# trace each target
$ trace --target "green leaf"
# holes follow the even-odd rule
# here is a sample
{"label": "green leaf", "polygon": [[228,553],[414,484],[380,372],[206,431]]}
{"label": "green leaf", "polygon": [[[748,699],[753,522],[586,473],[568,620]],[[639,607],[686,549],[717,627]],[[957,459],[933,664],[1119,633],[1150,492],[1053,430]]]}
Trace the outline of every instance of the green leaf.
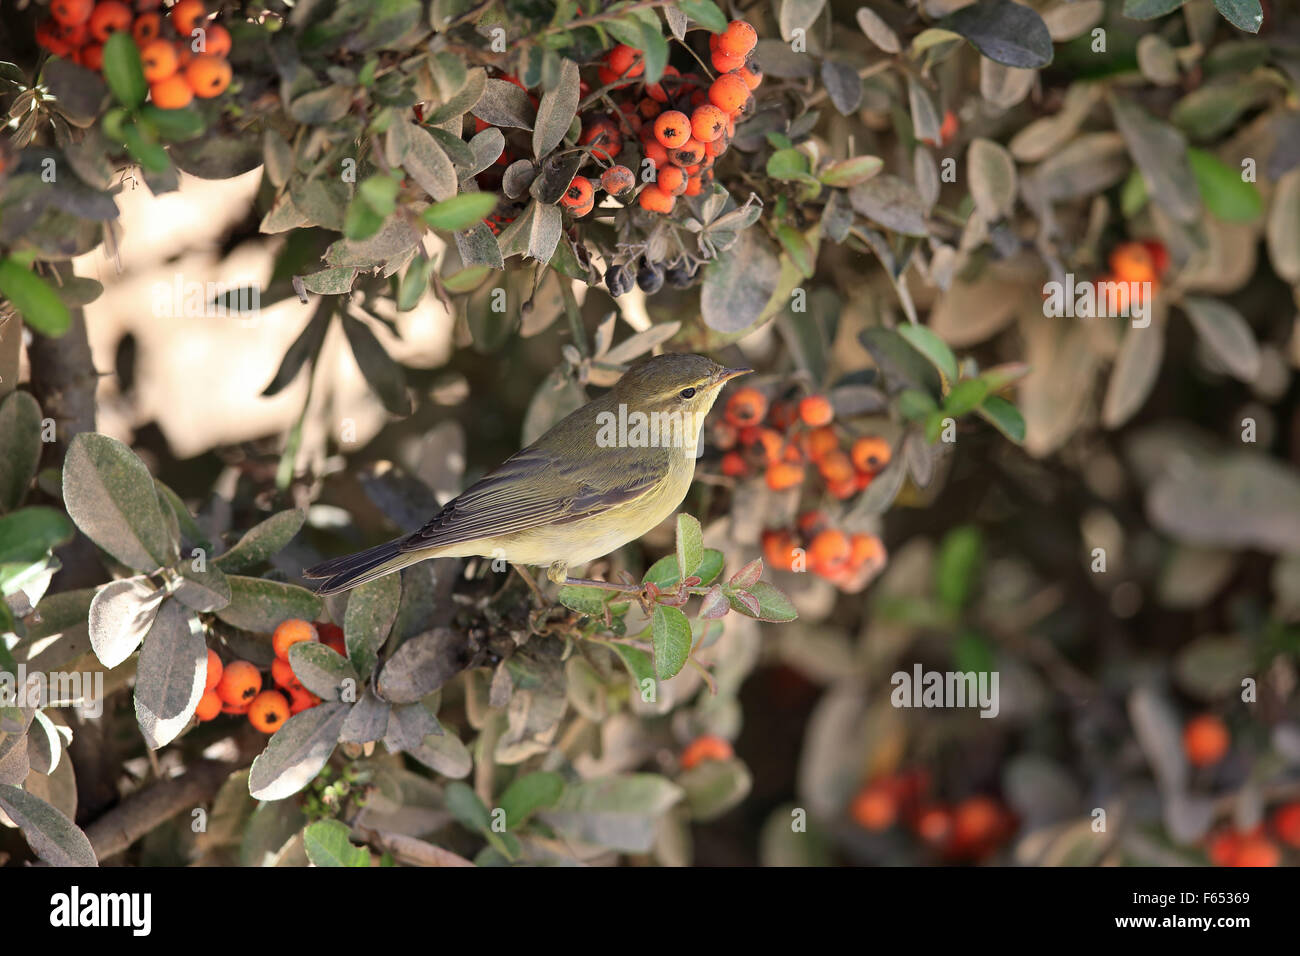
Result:
{"label": "green leaf", "polygon": [[205,122],[201,113],[188,109],[161,109],[151,104],[146,104],[141,110],[141,117],[154,127],[162,138],[170,142],[178,142],[190,140],[202,135],[205,129]]}
{"label": "green leaf", "polygon": [[943,407],[947,415],[956,418],[968,413],[980,405],[988,393],[988,384],[982,380],[977,378],[962,381],[955,385],[945,398]]}
{"label": "green leaf", "polygon": [[148,747],[154,751],[171,742],[186,728],[203,693],[207,658],[207,648],[195,615],[178,601],[168,599],[162,603],[145,637],[137,665],[134,705],[140,730]]}
{"label": "green leaf", "polygon": [[798,181],[809,177],[809,161],[807,155],[795,148],[787,148],[775,151],[769,157],[766,164],[766,172],[769,177],[789,181]]}
{"label": "green leaf", "polygon": [[606,605],[613,593],[603,589],[578,585],[564,585],[559,590],[558,599],[562,605],[580,614],[591,616],[603,616]]}
{"label": "green leaf", "polygon": [[906,323],[899,326],[897,330],[898,334],[931,363],[944,377],[949,382],[956,382],[958,377],[956,359],[951,350],[938,335],[925,326]]}
{"label": "green leaf", "polygon": [[612,644],[612,648],[620,658],[637,686],[638,690],[646,686],[645,681],[655,682],[654,662],[651,656],[640,649],[623,644]]}
{"label": "green leaf", "polygon": [[302,527],[306,518],[306,512],[301,509],[290,509],[271,516],[247,531],[236,545],[214,559],[213,563],[226,572],[231,573],[246,571],[265,562],[289,543]]}
{"label": "green leaf", "polygon": [[258,633],[271,633],[284,619],[297,618],[310,621],[318,619],[322,611],[321,599],[313,593],[295,585],[258,578],[230,574],[231,603],[215,612],[217,617],[235,627]]}
{"label": "green leaf", "polygon": [[576,114],[580,98],[578,66],[567,58],[562,61],[561,76],[557,85],[543,94],[539,104],[532,138],[535,157],[539,159],[552,151],[560,144]]}
{"label": "green leaf", "polygon": [[913,421],[920,421],[937,410],[937,406],[933,398],[927,392],[913,388],[907,388],[900,393],[897,400],[899,412],[907,419]]}
{"label": "green leaf", "polygon": [[128,109],[137,107],[143,103],[149,91],[140,60],[138,49],[131,35],[126,32],[112,33],[102,47],[102,71],[110,90],[118,101]]}
{"label": "green leaf", "polygon": [[281,800],[299,792],[314,780],[336,747],[341,727],[352,705],[330,702],[324,702],[291,717],[271,738],[262,754],[255,759],[249,772],[248,787],[250,795],[255,799],[270,801]]}
{"label": "green leaf", "polygon": [[767,582],[759,581],[747,589],[747,593],[757,600],[759,607],[759,612],[756,616],[745,604],[728,594],[729,601],[733,609],[744,615],[761,621],[782,623],[794,620],[798,617],[797,611],[788,597],[778,588]]}
{"label": "green leaf", "polygon": [[1134,19],[1143,20],[1151,20],[1168,14],[1180,8],[1187,0],[1124,0],[1123,12],[1124,16]]}
{"label": "green leaf", "polygon": [[536,811],[553,806],[560,800],[565,788],[565,780],[557,773],[540,771],[522,775],[513,780],[501,796],[499,805],[506,813],[506,825],[510,830],[519,827]]}
{"label": "green leaf", "polygon": [[1263,201],[1255,184],[1242,180],[1240,171],[1228,166],[1211,153],[1195,148],[1188,148],[1187,155],[1203,201],[1211,213],[1222,221],[1247,223],[1256,221],[1264,211]]}
{"label": "green leaf", "polygon": [[9,300],[30,328],[44,335],[54,337],[62,336],[70,326],[71,318],[69,310],[51,286],[25,266],[10,258],[0,260],[0,295]]}
{"label": "green leaf", "polygon": [[655,606],[652,616],[652,636],[655,672],[660,680],[668,680],[680,672],[689,657],[692,644],[692,634],[689,620],[679,608],[660,604]]}
{"label": "green leaf", "polygon": [[426,223],[433,228],[445,231],[454,232],[467,229],[483,221],[496,205],[497,197],[492,193],[481,192],[479,193],[464,193],[427,207],[422,214]]}
{"label": "green leaf", "polygon": [[971,592],[975,576],[980,566],[982,558],[982,535],[974,525],[965,525],[949,531],[941,544],[935,567],[935,581],[937,597],[947,610],[955,612],[964,606]]}
{"label": "green leaf", "polygon": [[111,437],[91,432],[84,432],[75,436],[69,447],[62,472],[62,488],[64,503],[70,517],[89,538],[119,561],[138,570],[150,572],[176,559],[179,550],[165,521],[153,480],[143,463],[125,444]]}
{"label": "green leaf", "polygon": [[[676,588],[682,579],[680,575],[676,554],[665,556],[654,563],[643,577],[643,583],[653,583],[661,589],[669,589]],[[715,549],[705,549],[700,562],[694,573],[702,579],[702,584],[707,585],[717,578],[723,569],[724,559],[723,553]]]}
{"label": "green leaf", "polygon": [[364,848],[350,843],[348,826],[336,819],[323,819],[308,825],[303,832],[304,847],[311,863],[318,867],[369,867],[371,854]]}
{"label": "green leaf", "polygon": [[728,25],[727,17],[712,0],[681,0],[676,5],[693,20],[709,31],[716,34],[724,32]]}
{"label": "green leaf", "polygon": [[704,555],[702,531],[699,521],[689,514],[678,514],[676,522],[676,556],[680,581],[692,576],[701,565]]}
{"label": "green leaf", "polygon": [[1023,416],[1015,405],[1000,396],[990,395],[984,400],[977,413],[992,424],[1008,438],[1019,445],[1024,442],[1026,426]]}
{"label": "green leaf", "polygon": [[0,448],[5,450],[0,456],[0,512],[12,511],[20,505],[37,471],[42,448],[41,435],[42,419],[40,405],[27,391],[14,391],[0,402]]}
{"label": "green leaf", "polygon": [[289,648],[288,659],[294,674],[308,690],[327,701],[339,701],[344,697],[345,683],[349,682],[354,698],[359,695],[360,677],[350,661],[325,644],[314,641],[300,641]]}
{"label": "green leaf", "polygon": [[356,587],[350,593],[344,617],[344,634],[348,657],[362,678],[367,677],[377,659],[377,655],[387,638],[397,614],[401,598],[401,575],[388,574]]}
{"label": "green leaf", "polygon": [[849,188],[866,181],[880,172],[883,167],[883,159],[876,156],[859,156],[830,163],[819,174],[820,181],[827,186],[839,188]]}
{"label": "green leaf", "polygon": [[470,786],[460,781],[453,781],[444,788],[444,801],[446,808],[458,822],[470,830],[485,833],[491,832],[492,821],[490,811]]}
{"label": "green leaf", "polygon": [[938,28],[962,35],[983,55],[997,63],[1014,68],[1037,69],[1052,63],[1053,49],[1050,34],[1041,16],[1034,10],[1008,0],[984,0],[963,8],[937,23]]}
{"label": "green leaf", "polygon": [[53,866],[70,866],[97,867],[98,863],[94,849],[85,834],[61,811],[32,794],[8,784],[0,784],[0,809],[19,827],[32,849],[41,860]]}
{"label": "green leaf", "polygon": [[787,224],[782,224],[776,227],[777,238],[795,266],[804,277],[811,278],[816,268],[816,256],[812,245],[802,232]]}
{"label": "green leaf", "polygon": [[1252,34],[1257,34],[1262,24],[1263,14],[1260,0],[1214,0],[1214,4],[1219,13],[1234,26],[1243,31]]}
{"label": "green leaf", "polygon": [[72,524],[62,512],[47,506],[33,506],[15,511],[0,518],[0,565],[29,565],[40,561],[47,552],[71,540],[75,530]]}
{"label": "green leaf", "polygon": [[1246,383],[1254,382],[1259,373],[1261,362],[1261,354],[1252,329],[1242,315],[1233,307],[1219,300],[1205,297],[1186,296],[1182,305],[1199,337],[1207,349],[1216,355],[1233,376]]}

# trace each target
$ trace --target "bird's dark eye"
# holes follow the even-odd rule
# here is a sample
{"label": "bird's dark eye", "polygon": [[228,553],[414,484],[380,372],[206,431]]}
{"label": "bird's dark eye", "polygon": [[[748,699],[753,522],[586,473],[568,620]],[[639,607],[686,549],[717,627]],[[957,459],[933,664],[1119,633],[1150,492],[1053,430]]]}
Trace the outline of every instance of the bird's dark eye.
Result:
{"label": "bird's dark eye", "polygon": [[689,387],[684,389],[680,392],[680,396],[684,399],[691,399],[696,393],[696,389],[693,387]]}

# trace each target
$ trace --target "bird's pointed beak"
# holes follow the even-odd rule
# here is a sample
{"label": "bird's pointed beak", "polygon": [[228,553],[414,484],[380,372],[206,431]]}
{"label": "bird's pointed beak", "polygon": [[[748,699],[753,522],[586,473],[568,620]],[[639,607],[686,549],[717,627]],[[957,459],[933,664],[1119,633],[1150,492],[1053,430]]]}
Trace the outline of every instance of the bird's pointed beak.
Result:
{"label": "bird's pointed beak", "polygon": [[720,385],[734,378],[753,372],[753,369],[743,368],[723,368],[717,373],[716,380]]}

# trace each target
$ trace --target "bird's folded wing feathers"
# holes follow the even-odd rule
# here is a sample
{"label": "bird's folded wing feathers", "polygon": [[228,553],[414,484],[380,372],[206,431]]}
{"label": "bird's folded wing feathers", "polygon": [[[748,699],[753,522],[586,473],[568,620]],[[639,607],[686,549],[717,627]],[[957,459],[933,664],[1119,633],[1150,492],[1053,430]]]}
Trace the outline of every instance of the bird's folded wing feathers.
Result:
{"label": "bird's folded wing feathers", "polygon": [[620,464],[621,474],[614,476],[607,487],[597,487],[576,477],[574,471],[585,471],[590,478],[590,461],[564,462],[535,447],[521,451],[446,504],[429,522],[399,543],[401,551],[421,550],[517,533],[545,525],[570,522],[634,500],[653,488],[660,475],[650,462]]}

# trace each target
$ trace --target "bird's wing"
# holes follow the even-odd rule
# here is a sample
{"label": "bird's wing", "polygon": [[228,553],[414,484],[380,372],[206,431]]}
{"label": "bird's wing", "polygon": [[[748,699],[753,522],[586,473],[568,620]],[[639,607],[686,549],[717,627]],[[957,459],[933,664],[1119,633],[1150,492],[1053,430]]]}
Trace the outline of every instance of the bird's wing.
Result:
{"label": "bird's wing", "polygon": [[578,461],[565,461],[534,445],[516,454],[445,505],[429,522],[399,543],[401,551],[415,551],[515,533],[545,525],[570,522],[634,500],[651,489],[662,476],[662,469],[652,460],[619,463],[619,475],[592,473],[592,461],[581,455]]}

